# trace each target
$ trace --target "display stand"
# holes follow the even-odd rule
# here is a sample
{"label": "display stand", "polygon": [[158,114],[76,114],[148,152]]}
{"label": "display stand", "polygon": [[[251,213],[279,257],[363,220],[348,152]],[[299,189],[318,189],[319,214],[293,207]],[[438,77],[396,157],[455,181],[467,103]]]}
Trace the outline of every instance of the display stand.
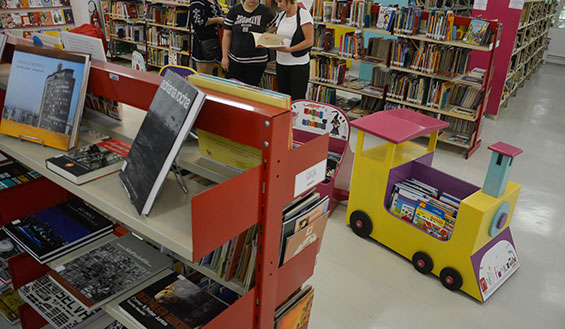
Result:
{"label": "display stand", "polygon": [[[219,184],[188,199],[180,190],[170,173],[149,217],[139,216],[122,188],[117,174],[108,175],[78,187],[45,168],[45,160],[62,152],[0,134],[0,149],[41,174],[55,186],[73,194],[116,219],[119,223],[151,241],[172,251],[175,257],[184,262],[195,262],[252,226],[258,224],[258,245],[255,286],[227,309],[207,324],[204,328],[273,329],[275,309],[312,275],[319,242],[315,242],[279,268],[280,239],[283,207],[306,190],[302,186],[322,181],[303,182],[300,178],[307,175],[317,165],[326,161],[329,139],[327,135],[317,137],[295,149],[289,149],[291,118],[290,106],[278,107],[201,87],[208,95],[195,124],[195,127],[262,150],[262,164],[241,174],[219,170],[218,166],[201,157],[195,141],[185,142],[177,159],[177,164]],[[112,136],[132,140],[137,132],[134,125],[139,125],[147,110],[162,79],[158,76],[109,63],[92,61],[88,87],[89,92],[139,108],[131,119],[124,118],[124,126],[105,129]],[[27,277],[19,281],[20,285],[33,279],[33,274],[24,267],[11,272],[15,279]],[[128,322],[114,303],[109,303],[102,308],[121,322]],[[18,40],[10,39],[6,49],[8,61]],[[88,136],[80,135],[77,148],[92,143]]]}
{"label": "display stand", "polygon": [[[339,161],[335,164],[335,168],[333,174],[327,176],[326,180],[316,187],[322,198],[329,195],[329,208],[331,212],[337,204],[336,202],[347,200],[348,196],[349,182],[351,175],[353,155],[349,144],[350,132],[350,121],[342,110],[334,106],[318,102],[305,100],[297,100],[292,103],[293,137],[294,144],[298,146],[303,144],[321,135],[328,133],[330,137],[329,142],[329,152],[339,155]],[[328,162],[328,168],[331,166]],[[328,158],[332,158],[330,154]]]}
{"label": "display stand", "polygon": [[[522,151],[500,142],[490,147],[494,152],[483,189],[435,169],[431,166],[439,132],[447,123],[404,109],[376,113],[354,121],[351,126],[359,129],[351,187],[346,220],[357,235],[374,239],[410,260],[418,271],[425,274],[432,273],[439,277],[445,287],[451,290],[461,290],[483,303],[518,269],[519,264],[509,226],[521,186],[508,180],[512,159]],[[411,223],[393,215],[389,209],[389,201],[395,184],[411,178],[415,179],[462,200],[451,236],[447,241],[436,238]],[[383,139],[388,143],[367,149],[363,148],[366,132]],[[427,148],[409,141],[427,134],[432,134]]]}

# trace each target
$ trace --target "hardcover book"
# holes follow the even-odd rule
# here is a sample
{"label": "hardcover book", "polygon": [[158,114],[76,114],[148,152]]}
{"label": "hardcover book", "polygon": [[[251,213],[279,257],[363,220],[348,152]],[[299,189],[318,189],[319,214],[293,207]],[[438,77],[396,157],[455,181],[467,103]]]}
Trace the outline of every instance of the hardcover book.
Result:
{"label": "hardcover book", "polygon": [[0,229],[0,281],[8,286],[11,282],[11,277],[8,264],[8,259],[24,252],[24,250],[7,235],[4,230]]}
{"label": "hardcover book", "polygon": [[105,313],[101,310],[93,312],[88,312],[79,304],[71,298],[67,292],[51,281],[46,274],[38,279],[27,284],[21,287],[18,291],[23,300],[26,302],[37,312],[54,327],[60,329],[70,329],[72,328],[79,329],[84,327]]}
{"label": "hardcover book", "polygon": [[79,185],[118,171],[128,153],[131,145],[115,138],[108,138],[96,144],[94,144],[71,151],[68,153],[59,155],[46,160],[46,167],[70,181]]}
{"label": "hardcover book", "polygon": [[275,329],[288,329],[303,328],[308,324],[314,297],[314,289],[310,286],[306,286],[303,290],[299,292],[291,298],[284,304],[275,311]]}
{"label": "hardcover book", "polygon": [[155,95],[145,118],[134,141],[120,173],[120,179],[132,202],[139,214],[148,215],[174,160],[177,155],[184,140],[189,133],[205,99],[205,94],[185,79],[171,71],[167,71]]}
{"label": "hardcover book", "polygon": [[40,48],[16,45],[13,57],[0,126],[0,132],[5,134],[39,143],[66,151],[75,146],[78,138],[78,128],[82,112],[89,72],[90,56],[86,55],[68,53],[52,49]]}
{"label": "hardcover book", "polygon": [[113,231],[113,224],[102,215],[78,199],[71,200],[14,221],[4,226],[4,230],[12,238],[25,250],[41,264],[48,262],[101,237]]}
{"label": "hardcover book", "polygon": [[136,286],[170,265],[170,259],[143,241],[129,233],[115,240],[105,244],[49,272],[51,279],[65,290],[88,311],[95,310],[123,292]]}
{"label": "hardcover book", "polygon": [[22,184],[35,179],[41,177],[37,172],[33,171],[18,163],[8,162],[0,166],[0,190],[14,186],[20,184]]}
{"label": "hardcover book", "polygon": [[167,328],[171,327],[178,328],[201,328],[228,307],[228,306],[183,276],[176,273],[173,273],[132,296],[119,304],[120,310],[130,319],[137,324],[137,328]]}

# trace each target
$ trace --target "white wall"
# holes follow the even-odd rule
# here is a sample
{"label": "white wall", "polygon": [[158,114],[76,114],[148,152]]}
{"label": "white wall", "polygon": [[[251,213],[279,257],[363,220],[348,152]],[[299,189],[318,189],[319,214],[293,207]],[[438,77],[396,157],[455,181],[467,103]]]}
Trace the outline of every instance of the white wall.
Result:
{"label": "white wall", "polygon": [[103,17],[101,11],[100,0],[70,0],[72,8],[75,21],[75,26],[79,26],[86,23],[90,24],[90,15],[88,5],[91,1],[95,2],[101,18]]}
{"label": "white wall", "polygon": [[547,61],[552,63],[565,64],[565,29],[551,28],[550,31],[549,36],[551,39],[548,50],[547,55]]}

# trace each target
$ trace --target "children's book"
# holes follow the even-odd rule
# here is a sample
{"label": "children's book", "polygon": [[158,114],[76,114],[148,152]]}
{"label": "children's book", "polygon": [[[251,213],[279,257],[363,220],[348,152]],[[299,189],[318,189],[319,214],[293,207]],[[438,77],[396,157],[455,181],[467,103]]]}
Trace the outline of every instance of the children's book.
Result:
{"label": "children's book", "polygon": [[129,233],[117,239],[103,245],[50,271],[49,275],[52,280],[67,292],[89,312],[95,310],[120,294],[132,288],[153,276],[170,265],[170,259],[148,244]]}
{"label": "children's book", "polygon": [[473,19],[470,24],[463,38],[463,42],[469,44],[476,45],[480,45],[487,30],[490,23],[481,20]]}
{"label": "children's book", "polygon": [[98,143],[89,145],[48,159],[46,159],[46,167],[75,184],[79,185],[118,171],[129,151],[131,145],[115,138],[107,138]]}
{"label": "children's book", "polygon": [[255,43],[256,48],[272,48],[288,46],[290,45],[290,39],[286,36],[278,34],[270,33],[263,33],[251,32],[253,36]]}
{"label": "children's book", "polygon": [[40,48],[17,45],[13,57],[0,126],[0,132],[9,135],[67,151],[76,145],[78,138],[78,130],[83,108],[89,72],[90,55],[68,53],[52,49]]}
{"label": "children's book", "polygon": [[388,30],[389,27],[394,16],[394,12],[396,11],[396,8],[391,7],[381,6],[380,9],[378,19],[376,25],[376,29]]}
{"label": "children's book", "polygon": [[113,231],[113,223],[77,198],[21,218],[5,225],[4,229],[8,235],[41,264],[48,262],[101,237]]}
{"label": "children's book", "polygon": [[53,24],[53,20],[52,15],[50,11],[43,11],[41,12],[40,13],[41,25],[46,26],[54,25]]}
{"label": "children's book", "polygon": [[313,303],[314,293],[312,286],[307,286],[291,298],[276,310],[275,315],[275,329],[292,329],[305,327],[308,323]]}

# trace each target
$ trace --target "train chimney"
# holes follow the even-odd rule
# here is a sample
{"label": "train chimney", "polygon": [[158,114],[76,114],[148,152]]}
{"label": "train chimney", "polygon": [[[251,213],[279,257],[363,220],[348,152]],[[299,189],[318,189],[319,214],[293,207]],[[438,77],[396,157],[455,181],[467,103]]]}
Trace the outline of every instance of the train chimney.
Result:
{"label": "train chimney", "polygon": [[512,146],[502,142],[496,143],[487,148],[493,151],[489,167],[482,191],[496,198],[498,198],[504,194],[508,182],[513,161],[513,158],[523,152],[523,150]]}

